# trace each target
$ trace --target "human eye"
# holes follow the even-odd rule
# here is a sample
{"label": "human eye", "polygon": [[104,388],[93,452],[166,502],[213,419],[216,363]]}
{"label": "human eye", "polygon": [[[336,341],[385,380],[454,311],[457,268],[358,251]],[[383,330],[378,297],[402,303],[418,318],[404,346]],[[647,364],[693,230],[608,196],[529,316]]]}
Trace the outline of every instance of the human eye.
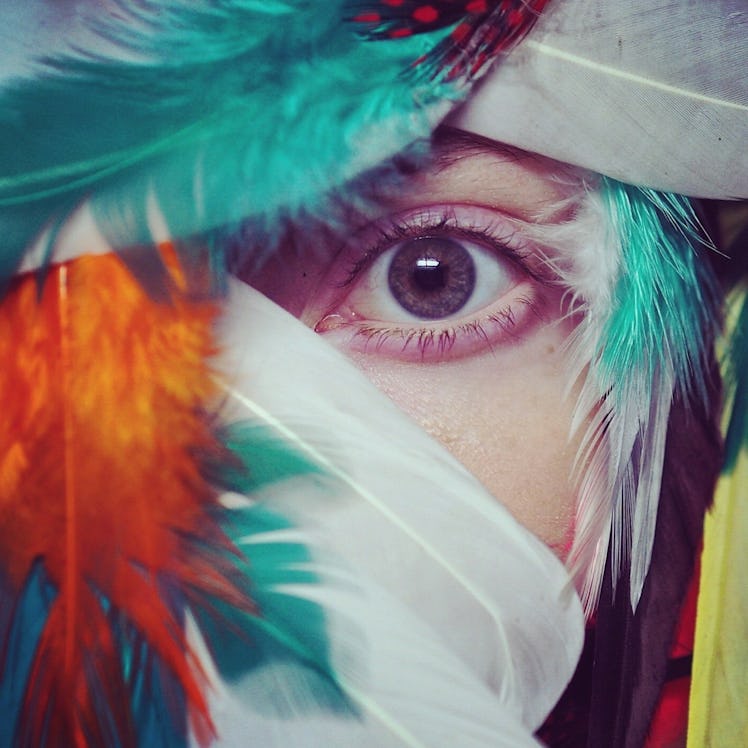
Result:
{"label": "human eye", "polygon": [[517,342],[544,318],[546,292],[556,281],[540,250],[523,236],[522,223],[493,209],[470,205],[420,207],[376,222],[355,234],[324,281],[313,305],[312,317],[305,315],[316,331],[328,337],[345,350],[409,361],[434,362],[458,359]]}

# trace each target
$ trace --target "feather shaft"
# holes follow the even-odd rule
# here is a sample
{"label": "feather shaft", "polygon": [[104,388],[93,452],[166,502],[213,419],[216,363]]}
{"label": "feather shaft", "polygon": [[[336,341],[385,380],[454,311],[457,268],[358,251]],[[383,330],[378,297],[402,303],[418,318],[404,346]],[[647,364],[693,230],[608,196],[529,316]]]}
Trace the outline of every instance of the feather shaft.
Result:
{"label": "feather shaft", "polygon": [[609,65],[530,38],[526,40],[525,45],[543,55],[568,62],[581,67],[592,70],[602,76],[617,78],[628,82],[637,84],[643,88],[649,88],[695,101],[744,112],[748,112],[748,105],[721,97],[713,97],[696,90],[690,90],[683,87],[669,84],[652,76],[639,75],[621,68]]}
{"label": "feather shaft", "polygon": [[75,612],[78,608],[77,601],[77,577],[78,567],[76,535],[77,531],[77,515],[75,499],[75,461],[74,456],[75,440],[71,409],[72,392],[68,378],[70,374],[72,363],[70,352],[70,323],[68,309],[67,267],[62,266],[59,273],[58,292],[60,330],[61,373],[63,385],[62,397],[63,405],[63,435],[65,498],[65,523],[64,528],[66,544],[65,559],[66,563],[64,588],[67,592],[69,602],[66,606],[65,645],[64,668],[68,678],[73,672],[74,643],[73,633],[76,629],[75,622]]}

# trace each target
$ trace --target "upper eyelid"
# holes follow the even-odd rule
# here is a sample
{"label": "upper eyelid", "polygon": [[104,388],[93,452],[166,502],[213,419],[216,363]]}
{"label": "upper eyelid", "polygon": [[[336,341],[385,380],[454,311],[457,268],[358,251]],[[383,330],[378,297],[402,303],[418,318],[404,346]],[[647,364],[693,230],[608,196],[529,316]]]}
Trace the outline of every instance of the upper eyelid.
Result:
{"label": "upper eyelid", "polygon": [[[359,242],[371,241],[370,234],[376,234],[376,241],[351,263],[344,279],[336,285],[340,288],[346,288],[381,255],[401,241],[419,236],[426,232],[455,235],[482,245],[505,259],[511,261],[535,280],[541,283],[551,283],[557,280],[556,273],[550,273],[544,257],[537,264],[530,261],[535,257],[540,257],[540,247],[533,242],[527,247],[515,237],[522,237],[522,227],[532,228],[530,223],[504,213],[493,207],[466,203],[459,203],[450,205],[431,205],[392,214],[378,220],[372,221],[358,230],[345,244],[349,247]],[[461,223],[460,211],[468,212],[472,210],[495,215],[493,225]],[[504,231],[497,230],[500,223]],[[510,225],[512,232],[505,232]]]}

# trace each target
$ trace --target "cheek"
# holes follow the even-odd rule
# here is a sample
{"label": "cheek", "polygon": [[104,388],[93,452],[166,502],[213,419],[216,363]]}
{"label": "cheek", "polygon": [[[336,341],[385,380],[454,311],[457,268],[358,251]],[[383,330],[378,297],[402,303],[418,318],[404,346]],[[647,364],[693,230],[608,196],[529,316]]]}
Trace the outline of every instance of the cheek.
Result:
{"label": "cheek", "polygon": [[535,533],[560,556],[564,556],[570,544],[576,496],[570,476],[578,444],[569,438],[574,395],[565,396],[566,385],[560,348],[566,332],[558,325],[540,329],[533,339],[499,355],[488,353],[476,357],[435,365],[422,366],[381,360],[375,356],[353,355],[354,359],[372,381],[438,440],[478,478],[492,494],[508,508],[520,522]]}

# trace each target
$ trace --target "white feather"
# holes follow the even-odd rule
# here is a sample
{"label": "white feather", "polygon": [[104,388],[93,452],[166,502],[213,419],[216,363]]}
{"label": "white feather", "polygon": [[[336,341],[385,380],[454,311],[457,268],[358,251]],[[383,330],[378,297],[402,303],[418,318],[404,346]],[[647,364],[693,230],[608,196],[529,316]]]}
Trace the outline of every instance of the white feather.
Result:
{"label": "white feather", "polygon": [[[407,730],[423,734],[424,710],[447,699],[453,700],[451,738],[430,736],[424,745],[471,745],[457,735],[457,724],[494,736],[482,744],[498,745],[492,714],[506,714],[530,735],[552,708],[574,669],[583,638],[581,608],[562,566],[549,550],[513,519],[445,450],[414,425],[344,357],[290,316],[247,287],[235,283],[220,333],[225,350],[220,362],[227,394],[223,419],[259,419],[322,467],[328,478],[294,481],[265,490],[261,499],[324,539],[325,548],[351,568],[365,597],[347,611],[371,638],[373,660],[382,653],[382,668],[370,684],[377,700],[384,689],[399,712],[411,713]],[[414,659],[423,660],[412,680],[402,672]],[[358,738],[349,744],[388,745],[393,742],[362,742]]]}
{"label": "white feather", "polygon": [[579,192],[576,205],[569,205],[574,217],[568,223],[534,227],[527,234],[546,249],[547,261],[568,291],[568,309],[578,322],[566,343],[569,391],[579,389],[569,432],[582,435],[573,470],[577,491],[574,538],[567,562],[588,616],[593,614],[599,597],[609,549],[611,553],[613,587],[630,559],[631,606],[635,609],[649,567],[659,495],[666,430],[674,384],[672,367],[659,368],[656,392],[644,367],[628,371],[626,376],[612,383],[599,368],[606,327],[615,309],[614,296],[621,272],[622,246],[610,216],[594,183]]}
{"label": "white feather", "polygon": [[620,2],[616,0],[567,0],[549,5],[529,37],[495,68],[453,121],[460,128],[612,176],[621,181],[694,196],[719,198],[748,197],[748,163],[745,146],[748,136],[748,8],[744,0],[697,0]]}
{"label": "white feather", "polygon": [[[621,492],[630,481],[630,459],[636,432],[626,424],[638,424],[638,411],[627,415],[623,408],[615,409],[608,396],[610,385],[600,380],[596,366],[605,329],[613,308],[614,293],[621,270],[621,248],[596,185],[599,177],[576,172],[578,186],[566,210],[574,218],[564,224],[534,225],[526,232],[532,241],[545,248],[546,260],[568,292],[567,308],[578,322],[566,342],[568,396],[578,389],[569,436],[582,435],[573,470],[573,476],[577,491],[574,536],[567,563],[588,616],[594,613],[602,582],[613,525],[621,528],[619,513],[631,504],[621,500]],[[615,575],[623,555],[628,556],[628,546],[619,532],[614,532]],[[627,501],[635,497],[627,490]]]}
{"label": "white feather", "polygon": [[656,373],[651,389],[646,393],[649,398],[649,412],[644,421],[641,441],[645,448],[641,450],[638,459],[639,470],[636,501],[634,505],[632,521],[630,595],[632,610],[637,607],[649,568],[653,546],[664,462],[667,428],[675,386],[673,370],[669,368],[665,371],[659,369]]}
{"label": "white feather", "polygon": [[574,540],[566,563],[578,587],[587,616],[595,613],[609,550],[611,555],[612,584],[615,588],[622,569],[631,561],[629,580],[632,609],[636,609],[648,571],[655,530],[667,428],[675,382],[670,352],[664,349],[653,380],[646,361],[628,370],[625,376],[612,382],[600,367],[607,325],[615,311],[614,294],[621,275],[622,246],[611,216],[606,211],[598,191],[591,188],[578,204],[574,221],[558,227],[543,242],[553,241],[554,269],[570,293],[569,311],[580,319],[567,342],[570,386],[580,385],[570,432],[583,434],[574,467],[578,490]]}
{"label": "white feather", "polygon": [[280,716],[267,703],[274,697],[282,701],[284,689],[292,690],[296,671],[287,663],[274,662],[255,669],[228,688],[210,668],[210,658],[194,627],[189,627],[190,637],[214,683],[210,700],[211,714],[219,731],[215,748],[242,746],[249,735],[256,745],[309,748],[313,746],[342,748],[349,746],[428,748],[462,746],[473,748],[538,745],[525,725],[440,641],[438,635],[390,595],[370,585],[363,588],[361,579],[347,587],[287,589],[288,594],[306,596],[322,606],[332,627],[328,630],[335,641],[351,637],[347,630],[337,632],[334,623],[340,620],[365,632],[365,671],[359,672],[349,665],[349,672],[339,676],[339,683],[358,714],[306,710]]}

